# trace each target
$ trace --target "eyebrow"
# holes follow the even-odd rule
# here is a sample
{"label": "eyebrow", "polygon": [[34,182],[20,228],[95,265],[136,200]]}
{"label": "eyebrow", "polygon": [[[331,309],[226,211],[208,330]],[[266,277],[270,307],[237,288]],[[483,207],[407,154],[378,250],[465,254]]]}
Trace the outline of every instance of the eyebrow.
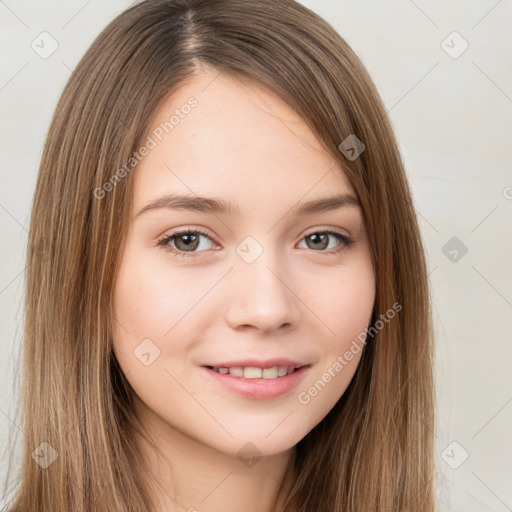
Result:
{"label": "eyebrow", "polygon": [[[147,212],[160,209],[170,209],[190,211],[194,212],[218,214],[230,216],[240,216],[240,205],[217,198],[211,198],[183,195],[171,194],[159,198],[151,202],[142,208],[136,215],[137,217]],[[358,199],[352,195],[348,194],[340,194],[297,204],[291,208],[289,213],[300,216],[303,215],[310,215],[323,212],[335,210],[344,207],[361,207]]]}

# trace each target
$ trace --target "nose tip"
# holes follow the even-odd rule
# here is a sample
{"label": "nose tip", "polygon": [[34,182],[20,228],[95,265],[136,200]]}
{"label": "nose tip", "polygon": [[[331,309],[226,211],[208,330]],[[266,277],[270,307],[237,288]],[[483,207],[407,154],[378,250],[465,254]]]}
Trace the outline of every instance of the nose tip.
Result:
{"label": "nose tip", "polygon": [[239,272],[235,272],[232,277],[233,287],[233,292],[230,297],[227,312],[227,320],[231,327],[235,329],[252,327],[265,332],[280,329],[291,328],[297,324],[299,313],[296,296],[293,292],[293,284],[289,282],[291,278],[281,276],[262,260],[249,265]]}

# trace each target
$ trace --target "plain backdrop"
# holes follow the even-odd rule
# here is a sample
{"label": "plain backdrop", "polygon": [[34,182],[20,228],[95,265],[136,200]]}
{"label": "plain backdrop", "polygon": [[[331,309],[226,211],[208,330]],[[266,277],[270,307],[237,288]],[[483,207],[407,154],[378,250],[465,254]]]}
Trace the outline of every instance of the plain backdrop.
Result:
{"label": "plain backdrop", "polygon": [[[426,246],[434,304],[436,335],[437,424],[436,429],[436,485],[442,512],[512,511],[512,366],[510,329],[512,317],[511,235],[512,231],[512,65],[511,2],[501,0],[463,1],[390,0],[385,1],[312,0],[302,2],[329,21],[361,58],[378,87],[395,129],[407,167]],[[0,352],[0,478],[5,477],[5,451],[10,443],[9,432],[20,428],[13,420],[17,397],[13,384],[22,342],[22,308],[27,230],[33,192],[43,143],[56,102],[75,65],[102,28],[131,3],[124,0],[70,0],[66,1],[0,0],[0,233]]]}

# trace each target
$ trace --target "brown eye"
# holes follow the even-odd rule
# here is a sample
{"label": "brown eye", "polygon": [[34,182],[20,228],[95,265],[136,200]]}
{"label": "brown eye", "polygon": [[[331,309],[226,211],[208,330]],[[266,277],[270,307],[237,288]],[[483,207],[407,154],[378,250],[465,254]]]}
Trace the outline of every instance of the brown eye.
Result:
{"label": "brown eye", "polygon": [[199,236],[195,234],[188,233],[184,234],[176,235],[173,237],[175,245],[179,250],[183,250],[187,251],[189,250],[194,251],[199,245]]}
{"label": "brown eye", "polygon": [[324,249],[328,247],[329,241],[329,235],[325,233],[315,233],[306,237],[306,241],[310,241],[312,243],[307,244],[309,248],[314,249]]}
{"label": "brown eye", "polygon": [[[187,256],[193,257],[197,256],[199,252],[202,252],[209,247],[205,248],[201,238],[205,238],[211,241],[210,237],[205,233],[199,230],[187,230],[185,231],[177,232],[167,236],[157,243],[166,250],[180,256],[189,257]],[[202,249],[198,251],[198,247],[202,247]]]}
{"label": "brown eye", "polygon": [[[332,231],[317,231],[319,232],[312,233],[304,237],[303,239],[306,243],[307,248],[311,249],[318,252],[323,252],[329,254],[335,253],[350,246],[354,242],[348,236]],[[330,239],[338,239],[338,244],[330,245]],[[330,250],[325,250],[329,248]]]}

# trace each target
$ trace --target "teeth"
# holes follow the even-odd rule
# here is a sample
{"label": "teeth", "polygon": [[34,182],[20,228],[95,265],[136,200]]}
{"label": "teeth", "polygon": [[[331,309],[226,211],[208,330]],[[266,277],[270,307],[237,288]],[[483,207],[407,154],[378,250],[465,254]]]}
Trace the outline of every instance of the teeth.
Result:
{"label": "teeth", "polygon": [[278,377],[278,368],[276,367],[271,367],[273,368],[269,368],[263,369],[262,373],[262,377],[266,379],[274,379]]}
{"label": "teeth", "polygon": [[261,368],[253,367],[245,367],[243,371],[243,376],[246,378],[261,378],[262,376],[262,370]]}
{"label": "teeth", "polygon": [[231,375],[239,377],[243,377],[244,375],[244,371],[242,367],[231,367],[233,368],[229,368],[229,372]]}
{"label": "teeth", "polygon": [[285,366],[276,366],[271,368],[245,367],[237,367],[225,368],[227,367],[211,368],[221,374],[229,374],[233,376],[252,379],[256,378],[273,379],[285,376],[294,372],[295,370],[294,366],[287,367]]}
{"label": "teeth", "polygon": [[284,376],[288,373],[288,367],[281,366],[279,367],[278,368],[278,375],[279,377]]}

